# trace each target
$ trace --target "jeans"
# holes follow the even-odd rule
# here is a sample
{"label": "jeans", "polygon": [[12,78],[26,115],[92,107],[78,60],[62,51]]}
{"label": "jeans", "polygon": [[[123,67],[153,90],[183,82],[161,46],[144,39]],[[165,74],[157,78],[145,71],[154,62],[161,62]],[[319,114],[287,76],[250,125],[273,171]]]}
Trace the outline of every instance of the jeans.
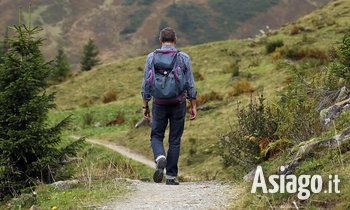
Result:
{"label": "jeans", "polygon": [[[151,144],[154,155],[154,159],[161,155],[166,156],[167,157],[166,174],[167,176],[176,177],[178,173],[178,163],[180,152],[180,145],[181,139],[184,129],[185,118],[186,112],[186,103],[184,102],[178,105],[158,105],[153,103],[152,114],[152,123],[151,140]],[[170,124],[169,141],[169,146],[168,151],[166,155],[163,143],[164,135],[169,120]]]}

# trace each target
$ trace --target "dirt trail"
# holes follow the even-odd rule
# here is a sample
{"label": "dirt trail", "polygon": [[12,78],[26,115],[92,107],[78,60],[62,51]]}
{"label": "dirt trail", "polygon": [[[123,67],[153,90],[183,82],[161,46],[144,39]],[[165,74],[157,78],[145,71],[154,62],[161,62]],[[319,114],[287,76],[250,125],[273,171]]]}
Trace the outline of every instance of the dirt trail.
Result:
{"label": "dirt trail", "polygon": [[[240,189],[229,184],[221,182],[213,181],[189,182],[184,182],[177,186],[169,186],[162,183],[143,182],[136,180],[121,179],[121,181],[126,181],[130,183],[131,193],[120,197],[108,204],[94,207],[98,209],[115,210],[134,209],[132,210],[145,209],[167,210],[200,209],[226,209],[231,201],[235,200],[239,195]],[[141,155],[131,151],[127,147],[119,146],[96,139],[86,138],[86,141],[107,147],[127,157],[140,162],[153,168],[155,167],[154,162]],[[78,136],[72,136],[73,138],[78,139]]]}
{"label": "dirt trail", "polygon": [[163,184],[151,183],[147,183],[139,181],[132,181],[131,187],[135,190],[132,194],[119,198],[107,206],[99,207],[99,209],[117,210],[122,209],[145,209],[168,210],[172,209],[176,210],[193,209],[201,209],[205,210],[210,209],[226,209],[232,200],[237,199],[238,195],[237,191],[231,186],[227,184],[213,181],[199,182],[186,182],[182,183],[178,186],[170,186]]}
{"label": "dirt trail", "polygon": [[[139,154],[130,150],[129,148],[122,146],[106,142],[102,140],[90,138],[86,138],[85,140],[91,143],[101,145],[113,150],[128,158],[129,158],[144,164],[154,169],[155,165],[154,161],[150,160],[142,155]],[[70,136],[75,139],[79,139],[81,137],[74,135]]]}

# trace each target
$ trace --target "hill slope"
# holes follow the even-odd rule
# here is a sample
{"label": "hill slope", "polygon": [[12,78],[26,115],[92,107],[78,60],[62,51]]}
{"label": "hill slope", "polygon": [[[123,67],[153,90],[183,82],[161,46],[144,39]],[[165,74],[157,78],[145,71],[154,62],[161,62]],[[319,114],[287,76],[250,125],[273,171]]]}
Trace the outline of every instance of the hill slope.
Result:
{"label": "hill slope", "polygon": [[[158,43],[157,36],[159,29],[167,25],[177,28],[182,46],[204,43],[211,41],[224,40],[231,36],[240,37],[254,36],[266,25],[277,27],[328,2],[330,0],[300,0],[297,4],[291,0],[268,0],[264,1],[254,0],[247,1],[231,0],[227,1],[207,0],[176,1],[170,0],[153,0],[149,1],[139,0],[109,0],[87,1],[52,1],[36,0],[32,2],[32,22],[45,28],[43,34],[47,41],[44,50],[46,55],[51,58],[56,54],[57,46],[64,46],[67,50],[71,63],[78,64],[82,47],[89,38],[94,38],[100,50],[103,61],[111,61],[117,58],[123,58],[143,54],[151,49]],[[2,0],[0,4],[0,11],[2,15],[0,22],[1,27],[0,34],[4,34],[5,26],[14,24],[18,22],[17,12],[20,6],[27,7],[27,3],[22,1]]]}

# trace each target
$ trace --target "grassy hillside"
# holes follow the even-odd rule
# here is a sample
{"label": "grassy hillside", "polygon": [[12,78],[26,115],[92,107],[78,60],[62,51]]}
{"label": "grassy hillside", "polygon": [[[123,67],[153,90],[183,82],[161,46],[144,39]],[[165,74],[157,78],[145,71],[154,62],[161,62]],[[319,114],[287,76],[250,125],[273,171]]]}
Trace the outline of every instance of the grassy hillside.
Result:
{"label": "grassy hillside", "polygon": [[[268,104],[274,104],[279,97],[279,92],[292,81],[293,69],[299,69],[310,78],[314,73],[318,73],[328,66],[329,54],[349,29],[350,19],[350,2],[346,0],[337,0],[310,14],[277,30],[272,32],[266,36],[250,40],[235,40],[216,42],[180,49],[191,55],[199,96],[198,101],[202,104],[216,106],[215,110],[199,111],[198,119],[191,122],[187,120],[182,147],[182,154],[180,158],[180,174],[193,179],[211,179],[215,178],[231,180],[240,180],[246,172],[242,170],[237,170],[233,167],[223,168],[220,152],[217,145],[219,137],[231,130],[236,121],[236,109],[238,101],[245,105],[251,93],[263,93],[267,98]],[[58,108],[50,114],[50,120],[54,122],[68,115],[73,114],[74,125],[69,133],[91,136],[125,146],[152,158],[149,140],[150,128],[144,128],[135,129],[134,125],[136,121],[142,118],[140,90],[145,56],[119,61],[97,67],[91,71],[82,73],[71,79],[59,85],[50,87],[50,91],[56,92]],[[349,171],[348,167],[339,168],[339,164],[335,164],[337,158],[331,160],[323,151],[309,158],[299,169],[298,174],[307,173],[313,173],[326,174],[332,172],[336,172],[344,178],[343,186],[350,186],[347,177]],[[267,195],[258,196],[250,194],[247,184],[247,193],[233,208],[246,207],[253,203],[256,208],[280,207],[281,202],[288,202],[295,197],[286,194],[273,196]],[[330,208],[336,207],[335,202],[339,202],[339,208],[346,206],[348,191],[344,190],[338,201],[332,194],[317,194],[305,206],[316,208],[327,208],[326,204],[317,204],[319,200],[326,199],[331,204]],[[270,172],[274,171],[289,157],[287,153],[282,153],[272,161],[265,162],[263,166],[269,168]],[[284,46],[269,54],[266,53],[266,47],[279,40],[283,40]],[[346,117],[336,121],[337,129],[341,129],[348,126]],[[343,155],[346,164],[349,160],[349,151]],[[112,120],[116,120],[116,125],[112,126],[105,125]],[[335,131],[329,131],[321,136],[326,136]],[[237,72],[239,68],[239,76],[233,77]],[[106,104],[107,99],[114,99]]]}
{"label": "grassy hillside", "polygon": [[[160,29],[168,25],[177,28],[182,46],[204,43],[211,41],[224,40],[228,38],[237,31],[240,37],[254,36],[259,30],[267,25],[278,27],[287,21],[292,20],[310,11],[331,0],[302,0],[296,4],[291,1],[270,0],[260,1],[255,0],[245,1],[231,0],[227,1],[205,0],[178,1],[168,0],[152,0],[147,1],[129,0],[68,1],[52,1],[36,0],[32,2],[32,21],[34,25],[38,25],[44,28],[43,35],[47,41],[44,51],[49,58],[53,58],[57,50],[57,46],[65,46],[70,61],[74,64],[78,64],[82,47],[90,38],[94,38],[100,50],[102,60],[108,62],[118,58],[125,58],[143,54],[158,43],[157,38]],[[0,23],[3,27],[0,30],[1,37],[4,32],[6,26],[18,23],[17,13],[21,5],[27,13],[27,2],[4,0],[0,2],[0,9],[2,16]],[[248,21],[258,16],[262,22]],[[250,29],[239,30],[244,26]],[[274,17],[270,15],[265,15],[274,13]],[[278,10],[279,12],[272,12]]]}

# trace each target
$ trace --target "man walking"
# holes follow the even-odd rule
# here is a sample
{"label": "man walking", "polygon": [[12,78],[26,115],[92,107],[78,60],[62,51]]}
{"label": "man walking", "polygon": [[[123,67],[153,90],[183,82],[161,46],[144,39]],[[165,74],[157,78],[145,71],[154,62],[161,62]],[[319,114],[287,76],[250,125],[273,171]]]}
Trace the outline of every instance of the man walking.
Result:
{"label": "man walking", "polygon": [[[159,39],[161,44],[161,48],[149,54],[146,61],[144,72],[144,77],[142,85],[143,109],[144,118],[149,119],[151,116],[148,103],[153,97],[152,112],[152,121],[151,144],[154,155],[154,159],[156,163],[156,169],[153,178],[154,181],[158,183],[162,182],[163,178],[164,169],[166,169],[166,185],[176,185],[180,184],[177,180],[181,138],[183,133],[186,113],[186,97],[190,102],[190,120],[194,120],[197,114],[196,105],[196,91],[190,58],[187,54],[176,49],[176,35],[174,29],[167,27],[161,31]],[[170,125],[169,140],[169,148],[166,154],[163,143],[164,136],[168,121]]]}

